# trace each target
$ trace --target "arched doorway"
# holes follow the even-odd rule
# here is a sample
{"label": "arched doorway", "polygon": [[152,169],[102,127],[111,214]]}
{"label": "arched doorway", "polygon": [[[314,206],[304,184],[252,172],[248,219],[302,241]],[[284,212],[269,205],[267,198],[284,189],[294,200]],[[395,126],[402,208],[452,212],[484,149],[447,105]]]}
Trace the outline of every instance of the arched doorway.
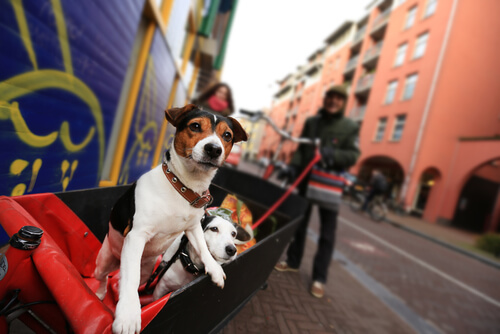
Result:
{"label": "arched doorway", "polygon": [[492,231],[500,232],[500,158],[497,158],[481,165],[473,170],[463,187],[456,205],[454,217],[452,222],[454,226],[468,230],[477,232]]}
{"label": "arched doorway", "polygon": [[395,160],[389,157],[385,156],[374,156],[366,159],[362,162],[358,175],[358,179],[362,182],[366,184],[370,181],[371,174],[373,169],[377,169],[381,171],[387,179],[388,183],[387,196],[390,198],[398,198],[404,178],[404,173],[403,169],[399,163]]}
{"label": "arched doorway", "polygon": [[422,172],[414,199],[412,208],[413,212],[420,216],[422,216],[425,210],[425,208],[430,197],[432,189],[441,178],[441,174],[438,169],[431,167],[426,169]]}

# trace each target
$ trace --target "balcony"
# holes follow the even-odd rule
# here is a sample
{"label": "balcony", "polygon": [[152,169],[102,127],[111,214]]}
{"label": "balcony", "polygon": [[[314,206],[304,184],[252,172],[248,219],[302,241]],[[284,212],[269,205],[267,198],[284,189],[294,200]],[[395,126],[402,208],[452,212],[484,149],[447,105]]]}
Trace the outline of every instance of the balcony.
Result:
{"label": "balcony", "polygon": [[391,11],[391,7],[389,7],[386,9],[375,18],[373,22],[371,32],[370,31],[371,36],[382,38],[385,32],[385,29],[389,20],[389,18]]}
{"label": "balcony", "polygon": [[356,49],[360,48],[366,32],[366,25],[365,25],[357,31],[354,37],[351,45],[351,49]]}
{"label": "balcony", "polygon": [[367,97],[373,84],[375,73],[371,73],[373,74],[368,74],[364,76],[359,79],[356,86],[355,93],[358,97],[359,96]]}
{"label": "balcony", "polygon": [[365,52],[363,59],[363,64],[367,69],[371,69],[375,68],[379,58],[383,44],[383,41],[380,41]]}
{"label": "balcony", "polygon": [[344,75],[347,76],[348,76],[354,73],[355,69],[356,69],[359,58],[359,55],[356,55],[356,56],[350,59],[349,60],[344,70]]}
{"label": "balcony", "polygon": [[349,114],[349,118],[353,119],[355,121],[362,121],[364,117],[366,109],[366,105],[362,105],[352,109]]}

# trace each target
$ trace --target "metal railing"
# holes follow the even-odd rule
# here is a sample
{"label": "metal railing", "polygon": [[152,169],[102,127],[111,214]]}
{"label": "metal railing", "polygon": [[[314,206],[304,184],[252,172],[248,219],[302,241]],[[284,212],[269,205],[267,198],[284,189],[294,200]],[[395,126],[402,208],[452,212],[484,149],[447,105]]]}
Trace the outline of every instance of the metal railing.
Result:
{"label": "metal railing", "polygon": [[362,92],[366,90],[370,89],[373,84],[375,73],[371,73],[373,74],[368,74],[360,78],[357,83],[356,88],[356,93]]}
{"label": "metal railing", "polygon": [[363,61],[366,62],[375,58],[379,56],[383,45],[383,41],[380,41],[365,52],[364,56]]}
{"label": "metal railing", "polygon": [[356,56],[352,58],[348,61],[344,70],[344,73],[349,72],[354,69],[356,68],[358,62],[359,56],[358,54],[357,56]]}
{"label": "metal railing", "polygon": [[357,31],[353,39],[352,45],[354,45],[361,41],[363,38],[366,32],[366,24],[364,27]]}
{"label": "metal railing", "polygon": [[391,9],[391,7],[389,7],[381,13],[374,19],[371,30],[372,32],[378,29],[388,22],[388,19],[390,15]]}
{"label": "metal railing", "polygon": [[363,106],[360,106],[353,108],[349,114],[349,116],[351,119],[358,120],[362,120],[364,117],[366,110],[366,105],[361,105]]}

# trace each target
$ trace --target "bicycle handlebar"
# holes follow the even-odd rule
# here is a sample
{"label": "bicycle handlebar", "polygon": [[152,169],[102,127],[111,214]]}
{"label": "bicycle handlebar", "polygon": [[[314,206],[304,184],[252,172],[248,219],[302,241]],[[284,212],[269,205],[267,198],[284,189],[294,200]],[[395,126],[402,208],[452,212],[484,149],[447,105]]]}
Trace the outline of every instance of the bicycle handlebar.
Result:
{"label": "bicycle handlebar", "polygon": [[317,146],[318,148],[320,143],[319,139],[314,140],[310,138],[300,138],[291,136],[291,134],[281,129],[275,124],[273,120],[261,111],[251,111],[240,109],[240,113],[250,117],[250,122],[256,122],[262,119],[266,121],[280,136],[284,138],[300,144],[300,143]]}

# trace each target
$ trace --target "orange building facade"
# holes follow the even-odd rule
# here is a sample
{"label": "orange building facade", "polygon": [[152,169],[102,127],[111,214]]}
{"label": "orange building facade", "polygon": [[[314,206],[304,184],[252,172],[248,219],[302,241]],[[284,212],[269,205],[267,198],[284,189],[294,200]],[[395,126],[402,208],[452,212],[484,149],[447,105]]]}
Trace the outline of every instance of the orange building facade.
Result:
{"label": "orange building facade", "polygon": [[[360,122],[360,148],[363,153],[351,172],[366,181],[372,169],[378,168],[389,178],[392,196],[408,210],[420,215],[429,222],[440,222],[479,232],[500,230],[500,64],[497,60],[500,22],[494,15],[500,11],[500,1],[484,0],[480,4],[471,0],[385,0],[372,3],[361,20],[346,23],[337,29],[308,63],[309,68],[313,62],[322,75],[302,91],[299,85],[310,72],[299,71],[283,81],[272,108],[272,118],[295,121],[293,135],[299,134],[305,117],[315,114],[321,103],[323,93],[330,85],[344,83],[350,92],[346,108],[346,115]],[[269,132],[266,134],[267,146],[261,145],[261,155],[272,153],[287,162],[295,148],[290,144],[276,145],[278,139]],[[344,33],[348,42],[340,45],[339,39]],[[315,92],[305,96],[307,89]]]}

